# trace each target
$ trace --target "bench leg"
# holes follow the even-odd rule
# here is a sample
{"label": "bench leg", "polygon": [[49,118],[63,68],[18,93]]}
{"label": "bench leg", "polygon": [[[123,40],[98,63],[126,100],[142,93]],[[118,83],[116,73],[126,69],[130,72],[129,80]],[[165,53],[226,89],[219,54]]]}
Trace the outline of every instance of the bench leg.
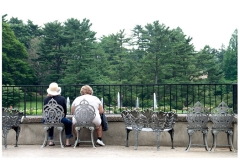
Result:
{"label": "bench leg", "polygon": [[15,147],[18,147],[18,139],[20,132],[21,128],[18,126],[16,127],[11,127],[15,130],[16,134],[16,140]]}
{"label": "bench leg", "polygon": [[96,147],[94,143],[94,138],[93,134],[94,130],[94,127],[89,127],[89,128],[91,131],[91,139],[93,147],[93,148],[97,148]]}
{"label": "bench leg", "polygon": [[207,140],[207,138],[208,130],[204,130],[202,131],[203,135],[203,140],[206,151],[209,151]]}
{"label": "bench leg", "polygon": [[63,129],[63,127],[57,127],[57,128],[59,131],[59,136],[61,148],[64,148],[62,141]]}
{"label": "bench leg", "polygon": [[135,129],[134,132],[135,130],[135,144],[134,149],[137,150],[138,146],[138,140],[139,130]]}
{"label": "bench leg", "polygon": [[78,144],[80,135],[80,127],[75,127],[75,129],[77,133],[77,139],[75,141],[74,148],[76,148],[77,144]]}
{"label": "bench leg", "polygon": [[161,132],[159,131],[155,132],[156,133],[157,141],[157,145],[156,143],[157,149],[158,152],[160,149],[160,136]]}
{"label": "bench leg", "polygon": [[41,147],[41,148],[45,147],[47,142],[48,136],[48,130],[50,127],[45,126],[44,128],[45,136],[43,144]]}
{"label": "bench leg", "polygon": [[[219,131],[214,130],[212,131],[213,141],[212,146],[210,151],[214,152],[216,148],[216,147],[217,143],[216,145],[217,137],[217,133],[218,135]],[[213,149],[213,150],[212,151],[212,149]]]}
{"label": "bench leg", "polygon": [[192,141],[191,143],[193,132],[194,134],[194,130],[187,130],[189,138],[189,142],[187,147],[186,150],[187,151],[189,151],[191,146]]}
{"label": "bench leg", "polygon": [[129,147],[128,142],[129,136],[129,132],[132,130],[126,129],[126,147]]}
{"label": "bench leg", "polygon": [[232,141],[233,131],[231,130],[232,131],[227,131],[228,142],[230,151],[236,152],[235,151],[235,149],[234,149]]}
{"label": "bench leg", "polygon": [[174,133],[174,129],[170,130],[167,132],[170,134],[172,146],[172,149],[174,149],[173,142]]}
{"label": "bench leg", "polygon": [[3,126],[3,130],[4,140],[4,144],[6,150],[7,148],[7,134],[9,133],[9,129],[4,127]]}

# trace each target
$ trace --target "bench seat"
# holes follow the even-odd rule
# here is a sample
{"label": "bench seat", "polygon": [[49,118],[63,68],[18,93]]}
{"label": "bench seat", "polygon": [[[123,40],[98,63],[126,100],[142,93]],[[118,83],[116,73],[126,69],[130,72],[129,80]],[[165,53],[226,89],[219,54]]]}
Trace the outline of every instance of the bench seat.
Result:
{"label": "bench seat", "polygon": [[[142,128],[141,132],[142,131],[149,132],[153,132],[153,129],[151,128]],[[126,129],[131,130],[133,130],[133,127],[126,127]],[[164,129],[163,132],[167,132],[172,129]]]}
{"label": "bench seat", "polygon": [[134,130],[136,138],[135,136],[136,141],[134,147],[135,151],[138,147],[138,136],[139,132],[155,132],[157,137],[157,150],[161,149],[160,148],[160,136],[161,132],[167,132],[169,133],[171,137],[172,149],[174,148],[173,145],[174,125],[177,119],[177,114],[173,112],[164,112],[160,111],[156,112],[148,109],[144,111],[139,111],[135,110],[131,111],[125,111],[125,110],[121,112],[121,115],[123,119],[125,124],[126,134],[126,147],[128,147],[128,142],[129,132]]}

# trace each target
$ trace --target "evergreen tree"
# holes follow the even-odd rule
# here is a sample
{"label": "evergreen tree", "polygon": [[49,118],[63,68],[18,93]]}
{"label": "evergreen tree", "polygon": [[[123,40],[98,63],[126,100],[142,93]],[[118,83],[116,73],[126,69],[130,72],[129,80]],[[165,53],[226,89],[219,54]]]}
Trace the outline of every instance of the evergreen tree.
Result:
{"label": "evergreen tree", "polygon": [[[37,54],[39,46],[39,38],[41,34],[41,30],[39,26],[34,24],[33,23],[33,22],[29,20],[28,19],[27,24],[24,24],[22,20],[20,20],[17,18],[12,17],[7,23],[9,24],[11,28],[14,32],[16,37],[20,42],[24,44],[27,50],[28,55],[28,59],[29,65],[33,71],[34,76],[37,77],[39,77],[41,74],[41,69],[39,69],[39,64],[36,60],[38,56]],[[38,84],[40,83],[38,78],[34,79],[34,84]]]}
{"label": "evergreen tree", "polygon": [[225,79],[228,81],[237,82],[237,65],[238,55],[237,57],[238,51],[238,30],[236,29],[232,35],[231,40],[230,38],[229,44],[226,51],[223,56],[223,68],[225,75]]}
{"label": "evergreen tree", "polygon": [[3,21],[2,22],[2,84],[16,85],[20,85],[33,84],[34,79],[33,74],[33,73],[26,60],[28,58],[25,46],[17,40],[13,32],[8,24]]}
{"label": "evergreen tree", "polygon": [[192,38],[185,38],[185,36],[180,28],[174,29],[176,30],[171,30],[163,24],[159,24],[156,20],[153,24],[147,24],[144,29],[140,26],[136,26],[134,29],[134,39],[137,46],[136,52],[141,52],[142,57],[139,61],[141,65],[140,74],[141,83],[169,83],[190,82],[196,70],[194,66],[194,49],[192,44],[190,44]]}
{"label": "evergreen tree", "polygon": [[24,24],[22,20],[20,20],[17,18],[12,17],[7,23],[9,24],[11,28],[14,32],[15,35],[20,42],[24,44],[27,49],[29,48],[30,40],[41,35],[41,31],[39,26],[38,25],[34,25],[32,21],[28,20],[27,23],[28,24]]}
{"label": "evergreen tree", "polygon": [[102,37],[100,46],[101,45],[106,54],[108,54],[109,68],[108,76],[110,77],[113,84],[119,83],[121,84],[125,84],[130,82],[130,80],[134,74],[132,74],[132,69],[134,69],[130,67],[130,63],[133,61],[130,58],[129,50],[127,48],[129,44],[130,39],[125,37],[127,36],[126,35],[124,30],[121,30],[115,34],[112,34],[106,37],[107,36]]}
{"label": "evergreen tree", "polygon": [[213,49],[209,46],[207,45],[203,48],[205,49],[200,50],[196,58],[198,59],[197,68],[199,69],[198,73],[199,73],[198,77],[194,77],[196,78],[196,81],[202,81],[201,79],[205,80],[202,82],[211,83],[218,83],[223,82],[223,72],[220,66],[220,63],[218,63],[218,58],[217,60],[218,51],[215,49]]}
{"label": "evergreen tree", "polygon": [[96,65],[96,61],[98,57],[98,53],[95,53],[96,49],[95,44],[95,39],[96,41],[95,35],[96,33],[90,30],[90,29],[92,25],[88,19],[83,19],[82,23],[79,20],[75,19],[69,19],[63,24],[65,24],[64,31],[64,35],[66,36],[67,40],[67,44],[69,44],[64,47],[64,50],[68,52],[68,57],[66,57],[67,61],[67,67],[65,72],[66,76],[62,78],[61,82],[71,84],[90,84],[95,83],[95,78],[96,80],[99,75],[99,70],[98,70]]}
{"label": "evergreen tree", "polygon": [[167,83],[188,83],[192,81],[197,69],[195,65],[196,61],[197,60],[193,57],[197,54],[194,52],[194,48],[191,42],[192,38],[190,37],[186,37],[183,32],[181,28],[177,28],[172,30],[170,34],[169,35],[169,40],[167,44],[166,43],[165,51],[167,54],[162,61],[162,63],[164,66],[162,72],[163,76],[164,75],[162,82]]}
{"label": "evergreen tree", "polygon": [[39,78],[41,83],[44,84],[48,84],[51,82],[57,82],[62,78],[65,76],[64,71],[66,67],[67,56],[66,55],[65,50],[63,50],[64,46],[66,46],[67,42],[67,38],[64,36],[63,31],[64,27],[60,22],[56,21],[52,22],[46,23],[44,28],[43,29],[43,35],[41,39],[40,46],[40,50],[37,54],[40,56],[36,60],[40,63],[40,67],[43,72],[42,73],[41,77],[37,77]]}

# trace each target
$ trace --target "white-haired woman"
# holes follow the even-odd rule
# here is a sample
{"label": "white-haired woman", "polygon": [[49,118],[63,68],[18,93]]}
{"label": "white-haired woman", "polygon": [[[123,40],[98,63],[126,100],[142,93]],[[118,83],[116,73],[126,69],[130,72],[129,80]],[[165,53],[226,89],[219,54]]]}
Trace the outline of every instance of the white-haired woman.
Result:
{"label": "white-haired woman", "polygon": [[[101,115],[104,111],[102,104],[99,98],[95,96],[93,96],[93,92],[92,88],[88,85],[85,85],[80,89],[80,94],[82,95],[78,97],[73,101],[71,111],[72,109],[72,114],[74,114],[75,106],[77,106],[84,98],[90,105],[94,106],[95,110],[96,116],[93,120],[93,122],[96,126],[97,136],[98,138],[96,143],[102,146],[104,146],[105,145],[102,140],[102,129],[100,113]],[[73,120],[73,129],[76,122],[75,118],[73,116],[72,122]],[[74,128],[73,132],[76,138],[77,134],[75,129]]]}

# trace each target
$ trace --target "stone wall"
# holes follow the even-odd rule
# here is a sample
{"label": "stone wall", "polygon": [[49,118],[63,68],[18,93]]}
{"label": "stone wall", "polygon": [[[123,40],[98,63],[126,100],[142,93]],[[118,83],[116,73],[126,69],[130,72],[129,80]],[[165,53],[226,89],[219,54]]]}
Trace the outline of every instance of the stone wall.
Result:
{"label": "stone wall", "polygon": [[[21,125],[21,131],[19,136],[19,140],[18,144],[31,145],[37,145],[41,146],[44,140],[44,133],[42,121],[42,116],[28,116],[23,119],[23,123]],[[121,115],[117,114],[107,114],[109,125],[109,130],[104,132],[102,137],[103,141],[106,145],[118,145],[125,146],[126,142],[126,134],[125,125],[121,117]],[[178,119],[176,123],[174,128],[175,132],[174,137],[174,147],[187,147],[188,141],[188,136],[186,128],[188,124],[186,120],[186,114],[179,114]],[[156,146],[156,136],[154,132],[140,132],[139,139],[138,143],[140,147],[144,145]],[[167,146],[171,147],[171,143],[170,134],[167,132],[162,132],[160,138],[160,146]],[[227,137],[225,132],[219,132],[217,139],[217,145],[222,145],[227,144]],[[235,117],[234,128],[233,143],[236,150],[238,147],[237,141],[238,131],[237,116]],[[203,144],[202,135],[200,132],[194,132],[192,139],[192,143],[197,144]],[[15,131],[10,129],[7,140],[9,146],[15,144]],[[83,129],[80,133],[80,137],[82,140],[89,139],[90,141],[90,133],[87,129]],[[135,143],[135,138],[134,131],[129,132],[129,147],[133,147]],[[212,145],[212,137],[211,130],[209,130],[207,138],[208,146],[211,147]],[[54,139],[59,140],[58,132],[55,128]],[[209,121],[207,126],[211,128],[212,122]],[[65,133],[63,133],[63,142],[65,145]],[[74,138],[72,138],[70,143],[74,144]],[[68,116],[68,118],[72,119],[72,116]],[[95,139],[97,138],[95,132]],[[2,144],[4,143],[2,137]],[[88,144],[91,145],[91,143]]]}

